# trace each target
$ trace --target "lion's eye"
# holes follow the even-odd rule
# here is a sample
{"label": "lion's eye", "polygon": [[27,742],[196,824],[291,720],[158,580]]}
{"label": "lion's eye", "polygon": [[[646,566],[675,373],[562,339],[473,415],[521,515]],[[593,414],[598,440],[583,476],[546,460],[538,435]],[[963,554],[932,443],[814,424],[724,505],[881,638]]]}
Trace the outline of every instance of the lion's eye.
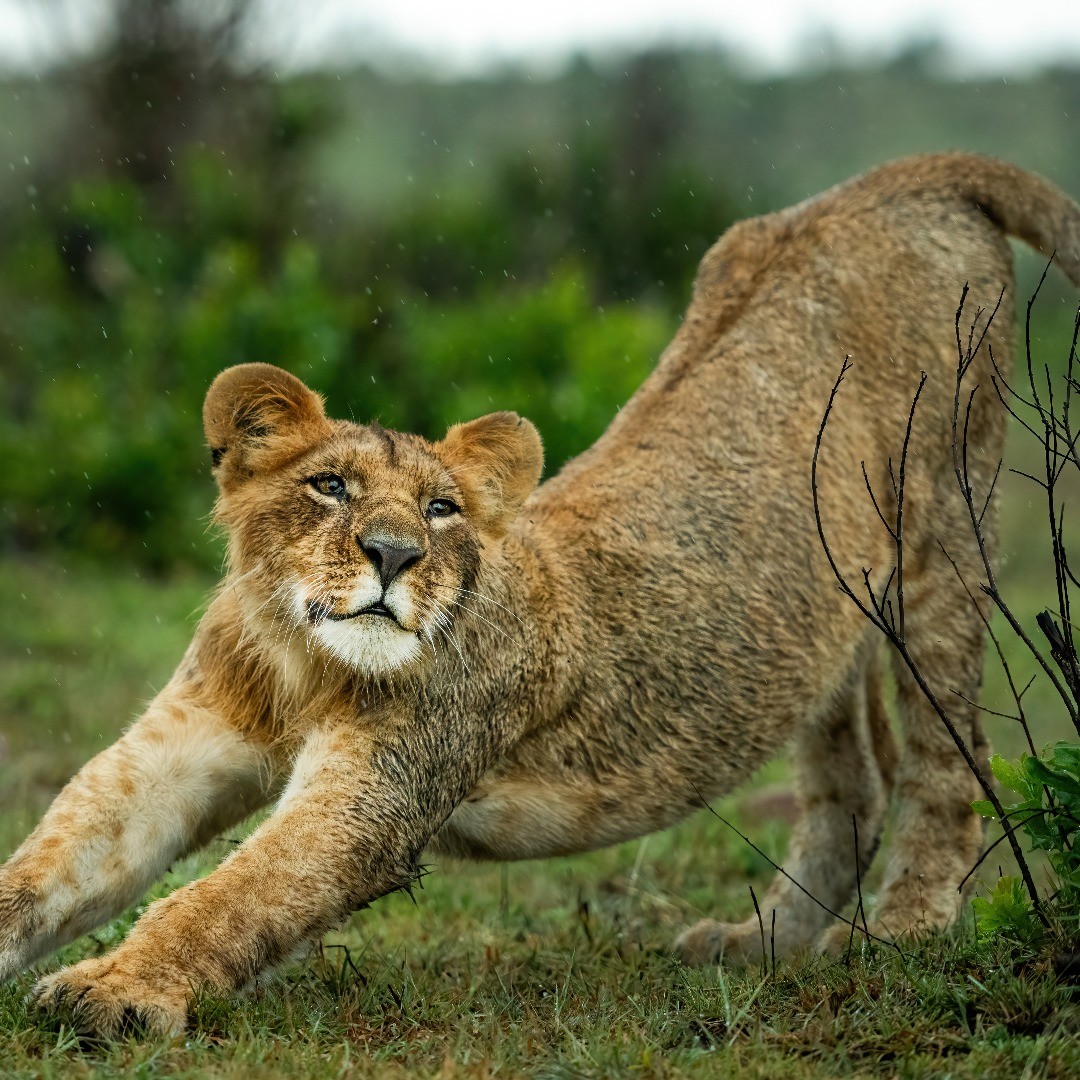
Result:
{"label": "lion's eye", "polygon": [[427,512],[428,516],[435,518],[447,517],[459,512],[459,507],[452,501],[448,499],[435,499],[428,503]]}
{"label": "lion's eye", "polygon": [[322,473],[315,476],[308,478],[307,482],[317,491],[323,495],[340,499],[346,494],[346,485],[344,479],[333,473]]}

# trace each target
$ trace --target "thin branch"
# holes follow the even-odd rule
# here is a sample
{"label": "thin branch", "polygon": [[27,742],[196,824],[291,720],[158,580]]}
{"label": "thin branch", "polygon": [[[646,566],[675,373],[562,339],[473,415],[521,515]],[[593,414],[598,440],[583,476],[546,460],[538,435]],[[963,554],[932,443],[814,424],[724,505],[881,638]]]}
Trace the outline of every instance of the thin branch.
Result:
{"label": "thin branch", "polygon": [[1022,470],[1014,468],[1010,468],[1010,472],[1033,482],[1039,487],[1045,490],[1048,489],[1046,482],[1039,478]]}
{"label": "thin branch", "polygon": [[759,926],[761,940],[763,975],[767,975],[768,971],[765,946],[764,926],[758,899],[751,883],[748,886]]}
{"label": "thin branch", "polygon": [[1052,253],[1043,269],[1040,279],[1034,291],[1027,301],[1024,328],[1026,365],[1034,406],[1041,416],[1045,415],[1038,393],[1034,378],[1034,373],[1032,357],[1031,332],[1032,312],[1036,301],[1042,288],[1056,253]]}
{"label": "thin branch", "polygon": [[884,527],[891,537],[895,540],[896,534],[893,528],[886,519],[880,508],[873,490],[866,468],[865,461],[860,462],[863,477],[868,494],[879,519]]}
{"label": "thin branch", "polygon": [[775,905],[771,911],[770,951],[771,957],[771,969],[774,980],[776,973],[776,962],[775,941],[776,917],[777,913]]}
{"label": "thin branch", "polygon": [[[850,359],[846,357],[831,391],[817,435],[811,467],[811,482],[814,512],[818,533],[828,562],[841,589],[856,605],[866,618],[886,636],[900,657],[926,700],[943,724],[998,816],[1005,813],[1003,805],[982,771],[975,762],[967,745],[923,675],[921,670],[908,650],[904,635],[891,626],[872,608],[868,608],[854,593],[837,564],[825,534],[821,512],[818,473],[821,448],[825,430],[844,376],[850,367]],[[1037,916],[1042,922],[1047,923],[1036,887],[1026,860],[1015,837],[1011,837],[1010,846],[1016,859]],[[909,442],[914,419],[914,407],[909,411],[905,441],[905,450]],[[898,589],[899,626],[903,626],[902,592]],[[954,434],[959,403],[959,383],[958,379],[954,417]],[[969,489],[963,484],[969,509],[974,513]],[[980,532],[979,541],[986,563],[985,545]],[[919,393],[927,380],[924,372],[919,383]],[[963,303],[963,299],[957,315],[957,334]],[[898,523],[902,515],[902,506],[898,506]],[[958,456],[954,438],[954,462]]]}
{"label": "thin branch", "polygon": [[[747,836],[741,832],[727,819],[711,806],[694,784],[694,789],[705,808],[740,838],[756,853],[761,857],[777,872],[789,881],[820,908],[844,924],[851,925],[852,922],[817,898],[781,866],[773,860]],[[892,948],[903,958],[903,952],[894,941],[869,933],[869,938]]]}
{"label": "thin branch", "polygon": [[978,518],[978,524],[981,529],[981,527],[994,493],[1001,471],[1003,460],[999,458],[992,481],[990,485],[986,499]]}
{"label": "thin branch", "polygon": [[855,922],[862,915],[862,931],[869,942],[870,936],[866,917],[861,878],[861,867],[856,814],[852,814],[852,821],[854,844],[854,852],[857,892],[857,904],[852,923],[852,928],[849,937],[847,953],[849,960],[854,941]]}
{"label": "thin branch", "polygon": [[[996,374],[990,378],[1000,403],[1009,415],[1035,438],[1041,439],[1041,435],[1024,420],[1010,405],[1001,391],[1002,383],[1016,396],[1004,378]],[[994,353],[990,349],[991,359]],[[995,359],[995,371],[997,371]]]}
{"label": "thin branch", "polygon": [[950,692],[972,707],[987,715],[1016,722],[1020,722],[1020,717],[989,708],[972,699],[960,691],[951,687]]}
{"label": "thin branch", "polygon": [[903,589],[903,520],[906,468],[910,442],[917,406],[928,377],[924,370],[921,374],[918,386],[912,400],[907,422],[901,456],[899,487],[896,508],[896,531],[895,538],[896,560],[896,591],[897,601],[896,605],[899,629],[899,637],[901,641],[905,640],[905,611]]}
{"label": "thin branch", "polygon": [[1023,707],[1022,699],[1034,680],[1034,674],[1024,688],[1018,693],[1011,669],[1000,641],[993,629],[992,625],[967,583],[955,560],[939,540],[939,547],[953,569],[993,644],[1017,708],[1018,715],[1014,718],[1020,723],[1032,755],[1037,755],[1034,743]]}
{"label": "thin branch", "polygon": [[1001,596],[983,532],[979,526],[979,515],[975,508],[968,475],[964,469],[959,438],[959,411],[963,376],[970,365],[970,357],[966,357],[963,350],[960,327],[968,291],[966,284],[955,316],[954,328],[958,358],[952,418],[952,446],[954,473],[967,507],[973,535],[977,543],[986,581],[982,589],[990,597],[1006,619],[1012,629],[1042,668],[1058,692],[1075,727],[1080,733],[1080,721],[1075,703],[1069,699],[1068,692],[1046,659],[1038,649]]}
{"label": "thin branch", "polygon": [[989,845],[969,870],[958,886],[958,892],[962,892],[966,884],[991,853],[1003,842],[1010,838],[1015,831],[1033,820],[1046,814],[1048,810],[1040,809],[1033,812],[1021,822],[1012,823],[1002,822],[1003,828],[1003,835]]}

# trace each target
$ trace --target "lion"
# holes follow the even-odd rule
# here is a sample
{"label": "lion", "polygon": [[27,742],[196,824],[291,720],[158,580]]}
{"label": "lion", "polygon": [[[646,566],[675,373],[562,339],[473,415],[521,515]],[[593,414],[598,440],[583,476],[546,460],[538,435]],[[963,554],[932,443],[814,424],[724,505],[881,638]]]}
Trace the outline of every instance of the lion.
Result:
{"label": "lion", "polygon": [[[111,1036],[136,1021],[152,1031],[182,1031],[196,992],[235,992],[302,953],[353,912],[413,880],[422,854],[511,860],[580,853],[673,825],[789,747],[800,811],[786,864],[761,902],[779,953],[836,945],[835,921],[873,857],[890,797],[899,811],[871,932],[895,940],[951,924],[962,908],[961,880],[976,858],[983,828],[971,805],[979,783],[903,665],[896,672],[903,749],[896,748],[885,706],[878,633],[840,592],[817,535],[809,468],[824,407],[843,357],[852,364],[820,458],[819,501],[839,570],[886,589],[895,556],[890,536],[867,508],[861,462],[875,490],[885,490],[921,371],[928,379],[910,434],[904,515],[906,640],[929,684],[950,697],[954,722],[977,760],[987,754],[976,711],[984,631],[947,558],[972,582],[982,567],[952,467],[951,422],[956,364],[954,310],[964,284],[985,312],[1001,303],[975,358],[972,378],[986,381],[989,347],[1007,364],[1013,331],[1011,234],[1049,255],[1080,286],[1080,207],[1044,179],[992,159],[957,153],[900,159],[787,210],[736,224],[703,257],[685,320],[655,370],[592,447],[540,486],[542,441],[530,422],[506,411],[454,426],[438,441],[327,417],[322,399],[287,371],[249,363],[221,372],[207,393],[203,421],[219,493],[215,516],[228,533],[228,569],[175,674],[137,722],[77,774],[0,872],[0,976],[8,977],[135,903],[173,861],[270,802],[274,812],[210,874],[151,904],[119,947],[41,978],[34,991],[42,1007],[69,1011],[81,1029]],[[702,920],[678,937],[675,950],[686,963],[753,962],[762,950],[757,923]],[[1003,410],[977,395],[969,419],[972,482],[988,493],[1004,436]]]}

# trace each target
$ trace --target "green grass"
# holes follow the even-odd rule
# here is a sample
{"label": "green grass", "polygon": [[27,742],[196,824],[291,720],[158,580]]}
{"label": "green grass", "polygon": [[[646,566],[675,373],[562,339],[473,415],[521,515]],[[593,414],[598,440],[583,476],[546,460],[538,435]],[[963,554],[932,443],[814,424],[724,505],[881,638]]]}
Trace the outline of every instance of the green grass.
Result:
{"label": "green grass", "polygon": [[[976,944],[967,926],[902,959],[886,950],[840,962],[818,959],[783,965],[773,974],[685,969],[667,951],[677,930],[703,913],[741,916],[752,911],[748,885],[761,893],[770,878],[768,863],[713,818],[703,813],[669,832],[588,856],[542,863],[434,866],[415,896],[390,896],[327,938],[323,952],[245,1000],[200,1000],[191,1034],[173,1041],[91,1044],[25,1005],[31,974],[0,990],[0,1077],[103,1076],[393,1076],[397,1074],[556,1077],[705,1075],[816,1078],[847,1076],[1061,1077],[1080,1075],[1080,1011],[1073,988],[1053,970],[1053,948]],[[0,560],[0,805],[0,857],[15,848],[62,784],[85,759],[112,740],[167,677],[183,650],[212,583],[202,578],[148,580],[133,572],[70,563]],[[1013,478],[1003,489],[1003,582],[1027,624],[1049,598],[1035,547],[1041,534],[1024,482]],[[769,809],[787,774],[777,761],[723,806],[770,856],[782,862],[788,825]],[[139,910],[61,952],[60,963],[98,953],[120,940]],[[208,870],[222,856],[234,834],[174,868],[155,895]],[[1047,690],[1037,684],[1029,700],[1040,740],[1064,736]],[[994,720],[991,736],[1009,754],[1022,747],[1014,724]],[[986,701],[996,709],[1008,705],[1003,681],[990,664]]]}

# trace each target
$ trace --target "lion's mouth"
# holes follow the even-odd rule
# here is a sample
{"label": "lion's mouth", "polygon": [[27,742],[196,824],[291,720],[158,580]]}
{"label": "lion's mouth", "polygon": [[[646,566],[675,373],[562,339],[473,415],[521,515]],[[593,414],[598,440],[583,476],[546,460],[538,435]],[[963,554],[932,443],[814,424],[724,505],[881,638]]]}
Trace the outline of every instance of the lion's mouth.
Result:
{"label": "lion's mouth", "polygon": [[338,614],[334,612],[324,605],[316,602],[310,602],[307,609],[309,621],[316,623],[323,621],[331,621],[335,622],[351,620],[363,616],[371,616],[387,618],[397,622],[396,616],[382,603],[378,602],[356,611]]}
{"label": "lion's mouth", "polygon": [[381,603],[376,603],[355,613],[351,616],[345,616],[346,618],[367,615],[390,618],[396,622],[396,617],[386,606]]}

